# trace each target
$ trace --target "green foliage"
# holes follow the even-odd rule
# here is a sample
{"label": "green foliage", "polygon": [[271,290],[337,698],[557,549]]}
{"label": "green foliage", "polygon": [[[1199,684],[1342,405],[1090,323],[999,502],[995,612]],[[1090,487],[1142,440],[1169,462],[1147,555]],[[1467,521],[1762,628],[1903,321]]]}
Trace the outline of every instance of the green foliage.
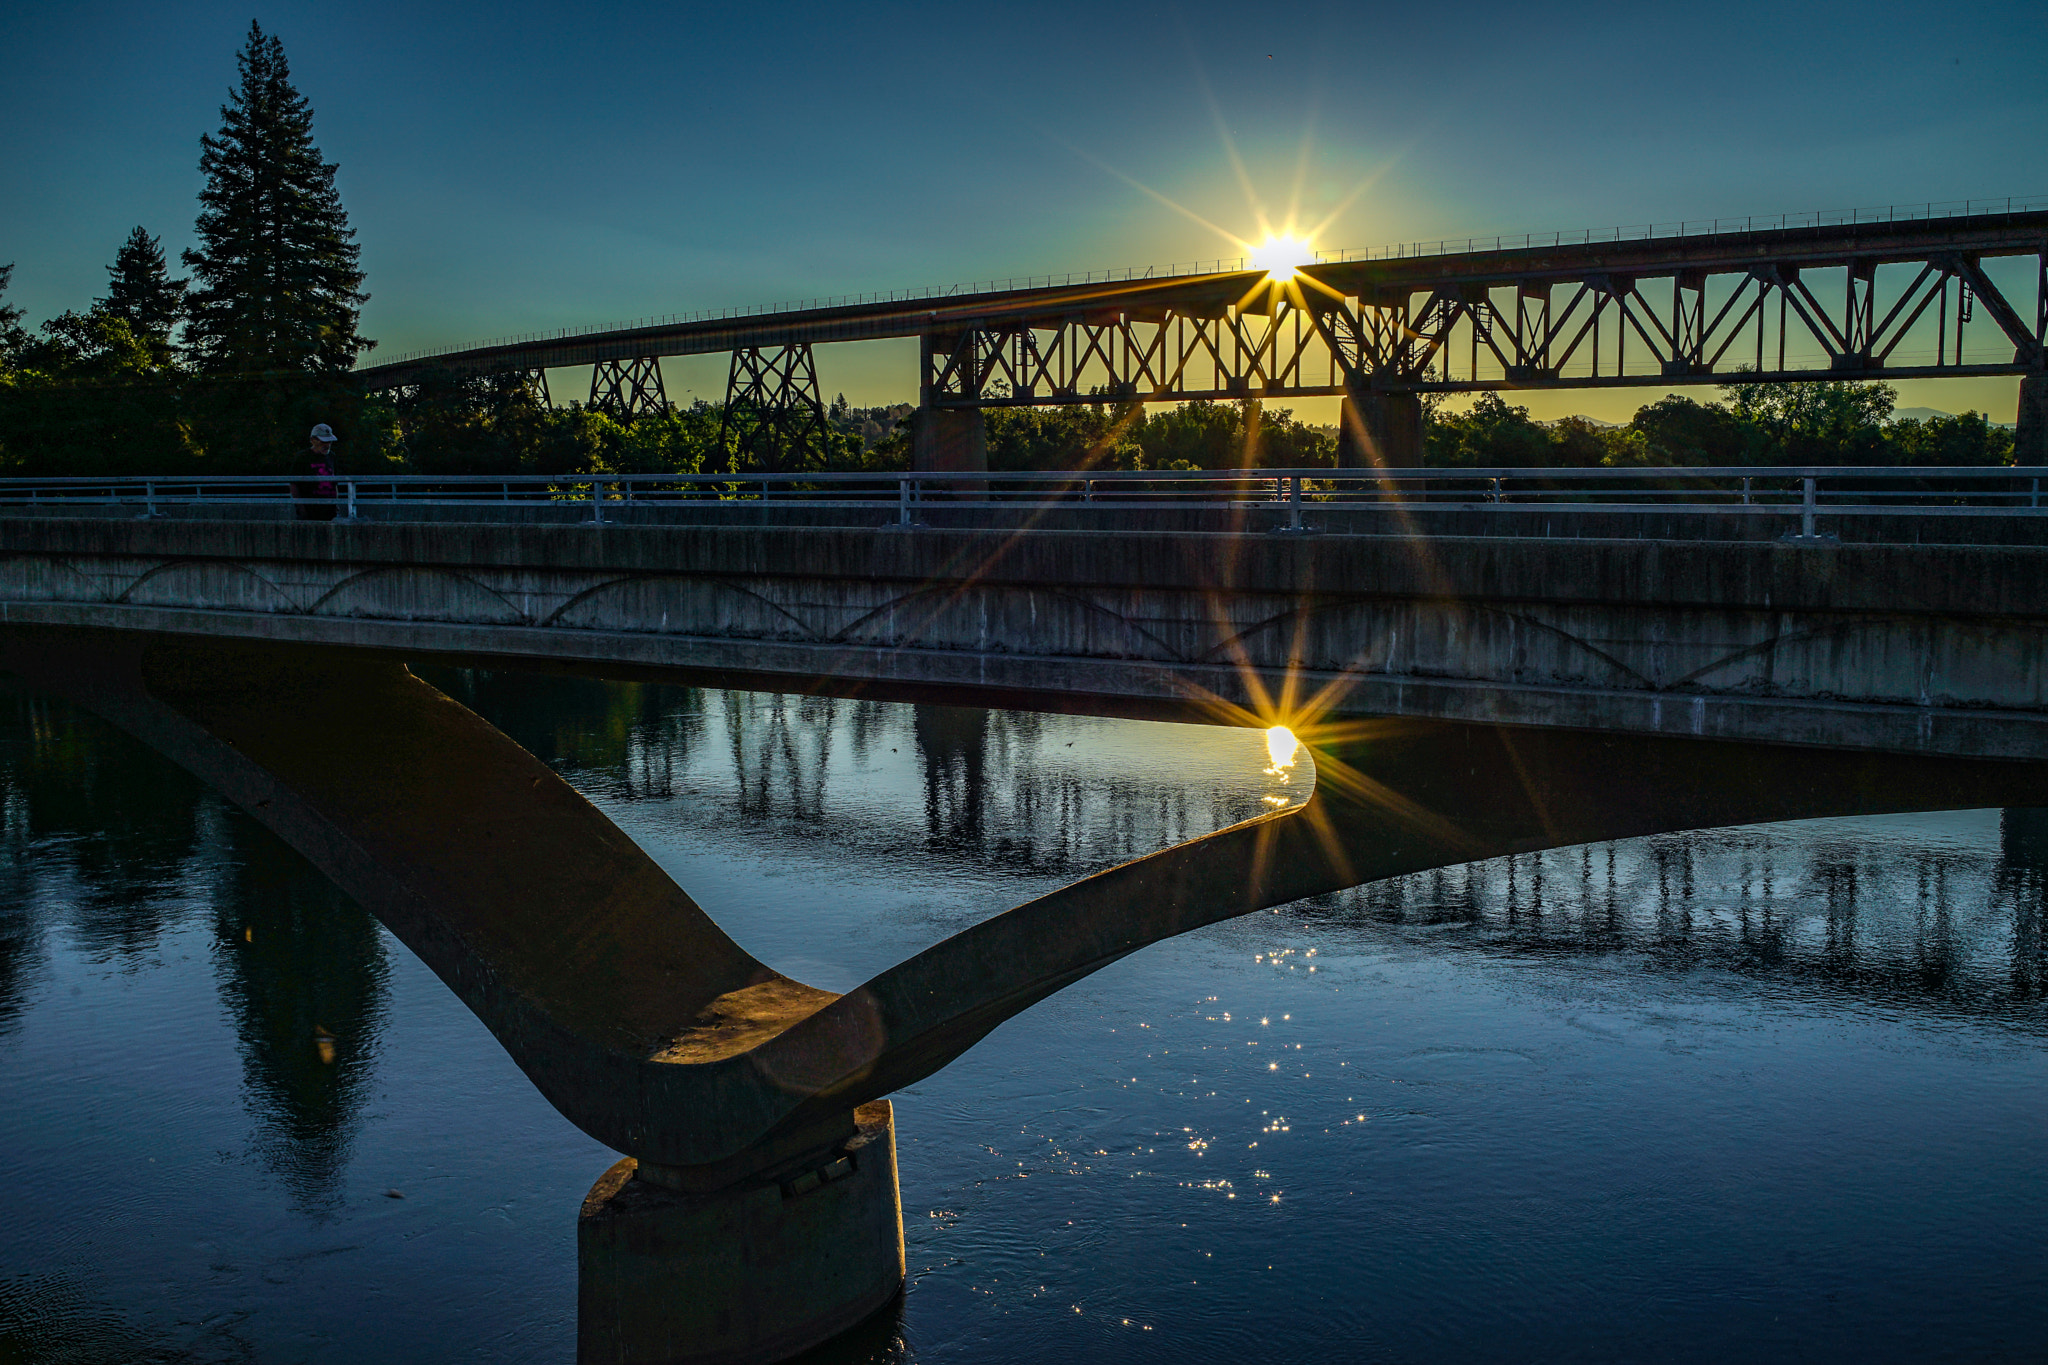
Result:
{"label": "green foliage", "polygon": [[1972,411],[1958,415],[1943,415],[1924,419],[1901,419],[1890,424],[1887,435],[1902,464],[1931,466],[2004,466],[2014,464],[2014,431],[1991,425],[1984,415]]}
{"label": "green foliage", "polygon": [[1197,400],[1148,414],[1141,403],[990,409],[986,415],[991,470],[1061,470],[1095,468],[1142,470],[1310,467],[1335,463],[1335,432],[1298,422],[1287,408],[1268,412],[1257,399],[1231,403]]}
{"label": "green foliage", "polygon": [[1527,408],[1508,404],[1497,393],[1481,393],[1467,414],[1436,414],[1427,424],[1425,434],[1426,463],[1436,467],[1540,467],[1553,465],[1551,432],[1531,418]]}
{"label": "green foliage", "polygon": [[202,138],[201,171],[206,177],[196,229],[200,245],[182,257],[194,274],[184,339],[198,369],[211,374],[289,371],[335,374],[345,372],[370,343],[355,333],[363,292],[358,249],[334,185],[335,164],[325,162],[312,139],[312,108],[293,86],[282,44],[252,23],[247,43],[237,58],[240,81],[223,108],[220,134]]}
{"label": "green foliage", "polygon": [[1185,468],[1220,469],[1251,466],[1256,460],[1256,449],[1247,449],[1247,410],[1234,405],[1198,400],[1145,417],[1129,435],[1142,454],[1138,468],[1163,469]]}
{"label": "green foliage", "polygon": [[40,339],[25,340],[15,348],[15,366],[28,374],[70,380],[117,381],[126,378],[149,377],[160,367],[157,350],[126,321],[97,307],[85,314],[67,312],[42,324]]}
{"label": "green foliage", "polygon": [[131,382],[114,384],[83,382],[34,383],[17,374],[0,377],[0,475],[112,476],[186,471],[198,464],[183,396],[174,382]]}
{"label": "green foliage", "polygon": [[172,362],[171,331],[184,317],[187,280],[170,278],[160,241],[138,225],[121,247],[113,264],[108,267],[111,283],[108,295],[96,305],[95,311],[125,322],[136,337],[150,346],[156,367],[168,366]]}
{"label": "green foliage", "polygon": [[1767,465],[1998,465],[2012,462],[2012,434],[1976,413],[1918,421],[1890,421],[1897,391],[1889,384],[1833,380],[1799,384],[1765,384],[1741,380],[1722,386],[1726,401],[1705,403],[1674,394],[1642,407],[1625,427],[1604,427],[1580,416],[1544,423],[1493,393],[1481,394],[1467,413],[1430,412],[1426,429],[1427,463],[1442,467],[1737,467]]}
{"label": "green foliage", "polygon": [[469,376],[434,370],[392,399],[392,414],[399,441],[398,458],[407,472],[464,475],[532,473],[553,417],[519,375]]}
{"label": "green foliage", "polygon": [[53,319],[59,333],[28,344],[29,357],[46,362],[77,354],[74,337],[127,339],[125,353],[113,344],[54,369],[17,369],[0,374],[0,474],[21,475],[243,474],[296,472],[304,460],[305,432],[316,422],[329,422],[342,437],[341,467],[364,472],[380,467],[389,438],[356,382],[346,376],[293,375],[197,376],[174,369],[145,367],[150,353],[120,322],[96,313]]}
{"label": "green foliage", "polygon": [[152,466],[182,467],[191,461],[190,438],[177,376],[165,370],[155,349],[125,321],[96,307],[86,314],[67,312],[42,324],[37,337],[18,332],[8,348],[11,364],[0,380],[0,472],[113,475]]}
{"label": "green foliage", "polygon": [[1767,463],[1768,441],[1761,430],[1720,403],[1704,404],[1680,395],[1670,395],[1638,410],[1626,431],[1631,438],[1625,452],[1618,448],[1611,463],[1668,466],[1734,466]]}
{"label": "green foliage", "polygon": [[1769,444],[1762,462],[1801,465],[1889,464],[1899,462],[1889,444],[1886,425],[1896,401],[1897,390],[1889,384],[1833,381],[1793,384],[1768,384],[1741,381],[1723,386],[1732,415],[1763,433]]}
{"label": "green foliage", "polygon": [[[754,414],[737,412],[727,425],[723,407],[704,402],[623,421],[577,403],[563,408],[544,407],[520,376],[459,376],[444,372],[427,374],[394,401],[391,412],[400,466],[408,472],[452,474],[690,474],[728,470]],[[797,462],[800,469],[887,469],[907,466],[909,405],[863,411],[835,404],[823,451],[813,449]]]}
{"label": "green foliage", "polygon": [[1117,417],[1101,403],[1069,408],[999,408],[986,411],[988,461],[991,469],[1026,471],[1056,471],[1104,466],[1106,455],[1116,447]]}

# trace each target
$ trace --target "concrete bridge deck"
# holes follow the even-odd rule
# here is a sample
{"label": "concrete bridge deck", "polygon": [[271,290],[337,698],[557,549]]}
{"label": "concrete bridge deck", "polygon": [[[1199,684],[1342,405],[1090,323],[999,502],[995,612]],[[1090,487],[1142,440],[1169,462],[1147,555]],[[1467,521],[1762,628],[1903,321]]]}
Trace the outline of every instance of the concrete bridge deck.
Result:
{"label": "concrete bridge deck", "polygon": [[841,526],[128,519],[0,516],[0,625],[66,626],[347,647],[390,655],[646,676],[755,688],[1266,723],[1378,715],[1990,758],[2048,758],[2048,547],[2004,544],[1360,534],[1274,535],[1262,530],[1143,530],[1096,521],[1090,529]]}

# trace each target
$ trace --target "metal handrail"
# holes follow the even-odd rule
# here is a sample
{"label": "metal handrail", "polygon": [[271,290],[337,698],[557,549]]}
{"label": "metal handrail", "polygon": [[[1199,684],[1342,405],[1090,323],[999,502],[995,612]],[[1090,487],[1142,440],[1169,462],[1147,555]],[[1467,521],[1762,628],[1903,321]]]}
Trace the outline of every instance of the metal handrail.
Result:
{"label": "metal handrail", "polygon": [[[1737,467],[1292,469],[720,473],[501,475],[272,476],[268,475],[0,478],[0,508],[161,517],[170,507],[331,504],[347,521],[373,510],[379,520],[402,519],[406,507],[556,506],[603,525],[636,505],[651,508],[724,503],[894,511],[896,524],[913,527],[924,509],[1110,507],[1120,510],[1263,508],[1286,517],[1287,529],[1305,529],[1304,514],[1320,510],[1392,508],[1432,511],[1658,512],[1748,516],[1797,516],[1802,537],[1816,537],[1819,519],[1843,516],[2040,516],[2048,466],[1899,467],[1894,465]],[[315,482],[331,485],[334,494],[310,498],[293,487]]]}

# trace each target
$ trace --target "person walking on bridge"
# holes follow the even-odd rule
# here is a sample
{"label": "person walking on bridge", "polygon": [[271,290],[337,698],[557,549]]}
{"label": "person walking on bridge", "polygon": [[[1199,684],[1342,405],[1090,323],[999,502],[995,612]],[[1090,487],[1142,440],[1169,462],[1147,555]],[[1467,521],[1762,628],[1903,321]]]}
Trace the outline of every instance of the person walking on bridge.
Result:
{"label": "person walking on bridge", "polygon": [[329,424],[319,423],[310,430],[306,472],[320,477],[318,481],[294,482],[291,486],[295,515],[298,519],[330,521],[335,518],[335,486],[331,479],[338,472],[332,451],[338,439]]}

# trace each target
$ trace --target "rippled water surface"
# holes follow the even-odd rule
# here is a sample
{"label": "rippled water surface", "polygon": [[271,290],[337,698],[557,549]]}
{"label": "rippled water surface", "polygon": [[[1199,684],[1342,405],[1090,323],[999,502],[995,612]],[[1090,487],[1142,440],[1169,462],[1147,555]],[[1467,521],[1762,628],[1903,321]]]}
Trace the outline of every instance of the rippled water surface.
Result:
{"label": "rippled water surface", "polygon": [[[2048,964],[2042,913],[2048,827],[2029,812],[1975,812],[1743,828],[1522,856],[1403,879],[1230,922],[1146,950],[1044,1002],[896,1101],[911,1283],[900,1314],[840,1360],[1962,1360],[2039,1358],[2048,1318]],[[152,753],[54,701],[9,691],[0,712],[0,1360],[568,1361],[573,1354],[575,1208],[613,1156],[555,1115],[463,1007],[408,952],[269,834]],[[1306,795],[1309,765],[1276,768],[1256,732],[483,675],[435,675],[594,798],[753,953],[812,984],[843,989],[945,935],[1077,876]]]}

